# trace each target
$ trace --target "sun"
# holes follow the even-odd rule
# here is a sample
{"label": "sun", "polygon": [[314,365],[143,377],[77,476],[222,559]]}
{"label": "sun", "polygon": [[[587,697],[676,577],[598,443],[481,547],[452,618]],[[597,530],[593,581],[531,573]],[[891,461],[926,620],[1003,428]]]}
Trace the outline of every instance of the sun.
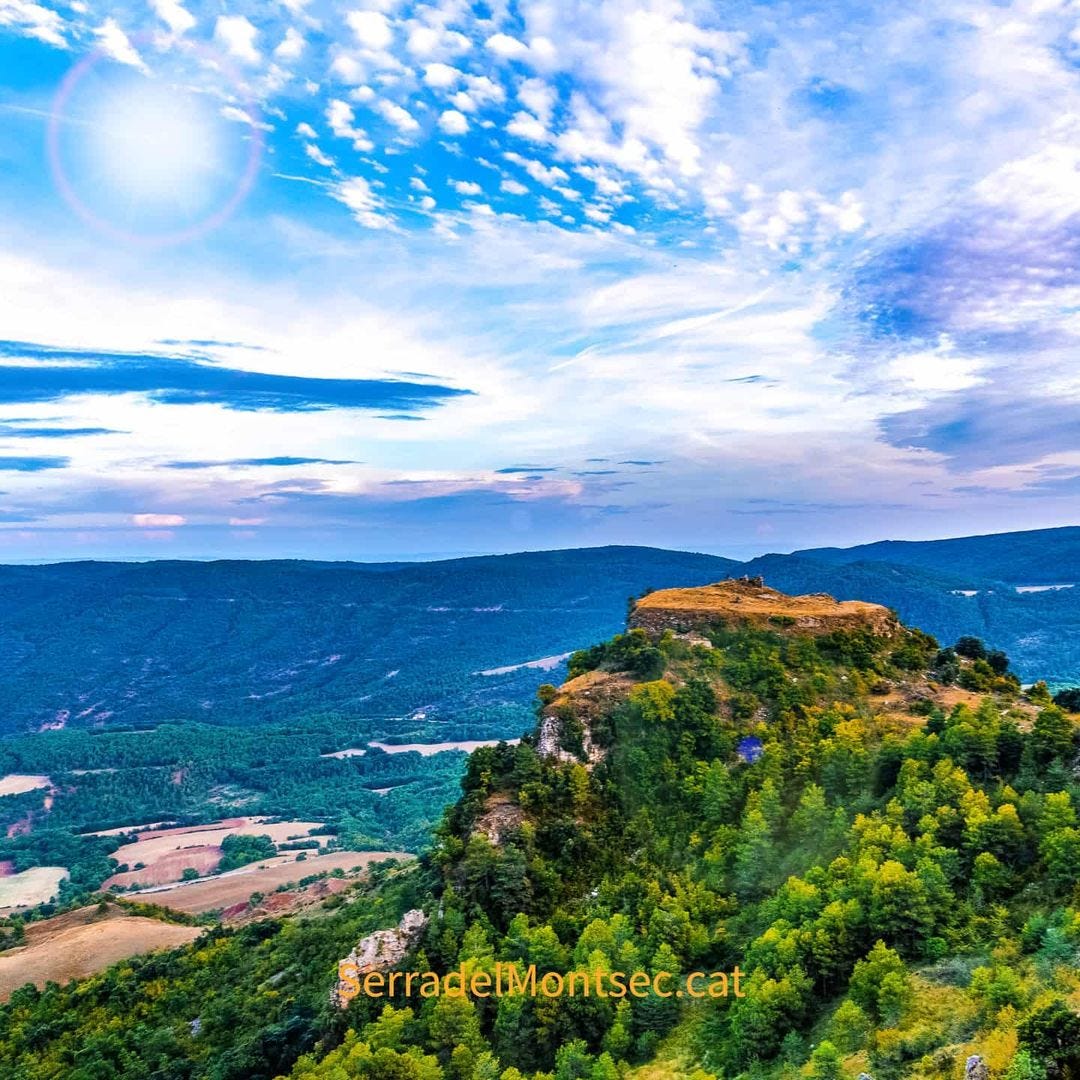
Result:
{"label": "sun", "polygon": [[224,118],[220,99],[131,69],[120,70],[93,57],[72,68],[57,97],[50,126],[50,156],[58,190],[82,219],[115,236],[131,240],[166,243],[186,239],[223,223],[251,189],[263,143],[259,127]]}
{"label": "sun", "polygon": [[136,93],[131,86],[114,87],[97,106],[97,114],[85,132],[87,165],[93,170],[95,180],[121,196],[145,206],[194,207],[204,200],[220,176],[225,156],[220,122],[207,102],[190,93],[176,92],[148,80]]}

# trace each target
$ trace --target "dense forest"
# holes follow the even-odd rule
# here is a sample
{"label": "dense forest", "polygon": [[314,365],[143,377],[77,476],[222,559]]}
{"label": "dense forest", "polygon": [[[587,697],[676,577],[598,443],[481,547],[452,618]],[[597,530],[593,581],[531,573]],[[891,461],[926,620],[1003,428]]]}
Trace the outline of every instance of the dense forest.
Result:
{"label": "dense forest", "polygon": [[727,576],[738,564],[712,556],[638,548],[607,548],[401,565],[288,561],[234,562],[73,563],[44,566],[0,566],[0,671],[0,733],[56,727],[154,726],[166,720],[249,726],[334,714],[378,720],[380,738],[427,729],[433,740],[462,737],[441,731],[447,725],[480,733],[495,726],[515,734],[529,722],[529,703],[545,672],[525,668],[495,676],[476,673],[566,652],[615,632],[625,615],[627,597],[659,583],[696,585]]}
{"label": "dense forest", "polygon": [[[1080,837],[1076,719],[1053,702],[1043,683],[1023,692],[1004,655],[969,638],[948,649],[918,630],[883,637],[852,629],[811,637],[784,630],[732,630],[716,624],[693,638],[629,632],[571,657],[572,683],[542,690],[543,730],[555,727],[559,752],[540,754],[537,736],[471,754],[459,798],[438,828],[434,845],[415,869],[382,872],[322,918],[261,922],[237,931],[215,929],[187,949],[131,961],[68,987],[20,990],[0,1012],[0,1064],[13,1079],[344,1080],[617,1080],[844,1078],[955,1080],[972,1054],[993,1080],[1066,1080],[1080,1076]],[[329,1004],[337,964],[362,934],[419,905],[431,916],[409,970],[493,969],[496,962],[552,972],[590,971],[746,971],[742,998],[449,997],[376,1000],[359,996],[343,1011]]]}

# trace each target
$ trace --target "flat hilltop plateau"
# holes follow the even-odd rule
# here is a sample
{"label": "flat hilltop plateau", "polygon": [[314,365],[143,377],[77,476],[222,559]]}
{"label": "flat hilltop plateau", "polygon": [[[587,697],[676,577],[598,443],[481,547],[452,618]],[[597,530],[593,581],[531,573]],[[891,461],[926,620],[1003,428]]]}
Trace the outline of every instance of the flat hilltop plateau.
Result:
{"label": "flat hilltop plateau", "polygon": [[882,605],[857,600],[839,601],[825,593],[791,596],[765,586],[761,577],[731,579],[700,587],[665,589],[650,592],[636,601],[628,625],[655,633],[665,630],[686,631],[721,622],[730,628],[754,628],[781,631],[788,629],[802,633],[825,634],[837,630],[866,629],[883,636],[891,636],[899,626],[895,615]]}

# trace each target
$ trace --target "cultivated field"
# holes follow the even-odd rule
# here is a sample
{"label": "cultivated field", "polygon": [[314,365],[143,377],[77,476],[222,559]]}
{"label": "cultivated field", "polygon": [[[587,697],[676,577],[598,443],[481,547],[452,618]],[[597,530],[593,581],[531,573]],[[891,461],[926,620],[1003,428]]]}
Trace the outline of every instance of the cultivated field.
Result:
{"label": "cultivated field", "polygon": [[45,775],[10,774],[0,778],[0,796],[5,796],[19,794],[38,789],[51,787],[51,779]]}
{"label": "cultivated field", "polygon": [[68,877],[68,869],[63,867],[36,867],[22,872],[0,877],[0,914],[5,914],[5,909],[31,906],[50,901],[55,895],[61,881]]}
{"label": "cultivated field", "polygon": [[338,869],[349,871],[391,858],[406,860],[414,857],[404,852],[337,852],[319,856],[309,856],[306,860],[298,862],[294,859],[264,861],[197,882],[177,884],[163,888],[142,890],[139,896],[149,902],[191,914],[199,914],[246,902],[253,892],[270,893],[281,885],[296,882],[305,877]]}
{"label": "cultivated field", "polygon": [[192,941],[202,932],[201,928],[175,925],[144,917],[125,915],[121,909],[111,905],[103,918],[94,907],[89,907],[26,926],[26,945],[0,953],[0,1001],[6,1001],[14,990],[30,982],[40,988],[48,981],[65,982],[95,973],[122,959],[161,948],[174,948]]}
{"label": "cultivated field", "polygon": [[[267,835],[277,844],[304,837],[323,823],[308,821],[291,821],[268,824],[261,818],[232,818],[207,825],[173,828],[140,832],[134,841],[120,847],[113,855],[120,865],[127,865],[129,869],[111,876],[102,885],[106,889],[114,885],[158,885],[179,881],[185,869],[193,868],[203,875],[211,873],[217,866],[222,856],[221,841],[232,835]],[[332,838],[326,836],[318,839],[324,844]],[[142,868],[136,868],[139,863],[145,864]]]}

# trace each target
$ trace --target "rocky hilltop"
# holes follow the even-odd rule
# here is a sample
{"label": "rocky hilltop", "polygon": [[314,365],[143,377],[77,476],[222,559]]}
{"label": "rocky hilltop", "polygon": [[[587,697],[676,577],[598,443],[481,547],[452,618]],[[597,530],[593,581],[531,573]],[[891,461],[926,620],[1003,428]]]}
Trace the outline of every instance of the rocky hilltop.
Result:
{"label": "rocky hilltop", "polygon": [[868,629],[876,635],[891,636],[899,629],[898,619],[890,610],[880,605],[861,601],[839,601],[825,593],[790,596],[767,587],[761,578],[743,577],[700,587],[667,589],[651,592],[636,601],[628,625],[655,634],[667,630],[684,633],[719,622],[731,628],[754,628],[824,635],[836,630]]}

